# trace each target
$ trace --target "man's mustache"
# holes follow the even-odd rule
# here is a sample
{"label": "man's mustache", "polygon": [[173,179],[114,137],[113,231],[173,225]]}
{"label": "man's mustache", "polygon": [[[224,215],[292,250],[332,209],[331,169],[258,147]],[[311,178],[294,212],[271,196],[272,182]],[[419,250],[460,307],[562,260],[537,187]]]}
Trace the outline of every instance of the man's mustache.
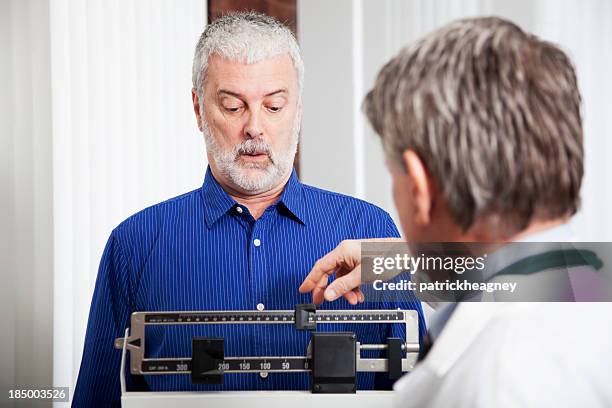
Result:
{"label": "man's mustache", "polygon": [[235,157],[236,161],[241,155],[245,155],[266,154],[273,162],[273,156],[272,151],[268,144],[264,141],[260,139],[250,139],[245,141],[239,145],[235,149]]}

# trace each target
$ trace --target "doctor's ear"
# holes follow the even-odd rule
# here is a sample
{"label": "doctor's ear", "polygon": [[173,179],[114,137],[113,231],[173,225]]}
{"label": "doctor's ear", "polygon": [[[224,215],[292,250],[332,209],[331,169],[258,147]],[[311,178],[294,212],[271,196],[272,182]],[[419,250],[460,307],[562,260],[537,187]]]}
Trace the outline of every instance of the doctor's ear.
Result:
{"label": "doctor's ear", "polygon": [[431,179],[423,162],[414,150],[405,150],[402,155],[407,174],[410,181],[410,185],[413,202],[414,219],[420,226],[427,225],[431,222],[431,213],[433,209],[433,205],[435,196],[435,187]]}

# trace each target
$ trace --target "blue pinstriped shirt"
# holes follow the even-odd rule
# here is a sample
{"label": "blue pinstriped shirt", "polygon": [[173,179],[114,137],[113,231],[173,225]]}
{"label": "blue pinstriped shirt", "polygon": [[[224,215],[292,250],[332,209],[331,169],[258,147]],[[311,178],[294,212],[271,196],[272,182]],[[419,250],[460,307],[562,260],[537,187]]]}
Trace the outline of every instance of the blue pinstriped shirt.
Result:
{"label": "blue pinstriped shirt", "polygon": [[[398,232],[387,212],[364,201],[301,184],[293,172],[278,201],[256,220],[223,190],[208,168],[202,187],[144,210],[130,217],[113,230],[102,256],[90,311],[82,361],[72,406],[82,407],[119,405],[120,396],[119,373],[121,352],[113,348],[113,339],[122,336],[133,311],[212,310],[255,310],[260,302],[267,310],[292,309],[296,303],[310,303],[310,295],[299,294],[297,289],[317,259],[335,247],[341,240],[377,237],[398,237]],[[290,325],[201,325],[197,326],[155,326],[146,329],[147,357],[190,357],[192,336],[225,337],[225,356],[306,355],[308,333],[297,331]],[[254,374],[226,374],[222,385],[191,385],[189,375],[144,376],[144,381],[127,374],[128,386],[145,388],[152,391],[225,389],[230,390],[307,389],[310,383],[306,373],[271,373],[266,379]],[[403,335],[401,325],[326,325],[329,330],[355,331],[361,343],[384,343],[389,335]],[[401,308],[419,310],[421,335],[425,331],[420,303],[416,301],[368,304],[367,300],[356,308]],[[360,372],[357,383],[360,389],[389,386],[382,377]],[[337,309],[353,308],[342,299],[322,307]]]}

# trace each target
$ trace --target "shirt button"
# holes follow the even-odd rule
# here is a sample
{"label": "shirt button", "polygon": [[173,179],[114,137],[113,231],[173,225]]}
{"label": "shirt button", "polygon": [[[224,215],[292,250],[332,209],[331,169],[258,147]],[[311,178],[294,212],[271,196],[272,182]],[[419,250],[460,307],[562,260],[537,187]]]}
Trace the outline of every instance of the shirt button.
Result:
{"label": "shirt button", "polygon": [[260,377],[264,379],[268,377],[268,372],[261,372],[259,373]]}
{"label": "shirt button", "polygon": [[243,211],[242,207],[238,206],[236,208],[236,212],[240,214],[244,213],[243,212]]}
{"label": "shirt button", "polygon": [[256,238],[256,239],[253,240],[253,242],[254,246],[259,247],[261,245],[261,241],[260,240]]}
{"label": "shirt button", "polygon": [[256,305],[258,311],[263,311],[265,308],[264,304],[260,303],[258,305],[257,303],[257,307]]}

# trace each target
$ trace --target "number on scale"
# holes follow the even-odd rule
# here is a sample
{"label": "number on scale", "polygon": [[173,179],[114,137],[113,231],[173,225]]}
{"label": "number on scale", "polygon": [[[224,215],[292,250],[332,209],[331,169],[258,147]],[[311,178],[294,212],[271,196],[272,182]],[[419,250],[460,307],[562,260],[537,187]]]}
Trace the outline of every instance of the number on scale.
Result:
{"label": "number on scale", "polygon": [[284,370],[289,370],[290,368],[290,363],[285,361],[281,363],[281,369]]}
{"label": "number on scale", "polygon": [[229,363],[225,362],[223,363],[219,363],[218,368],[219,371],[224,371],[229,370]]}
{"label": "number on scale", "polygon": [[239,364],[240,371],[241,370],[250,370],[250,363],[246,362],[243,362]]}
{"label": "number on scale", "polygon": [[177,371],[188,371],[188,365],[186,364],[178,363],[177,366]]}
{"label": "number on scale", "polygon": [[269,370],[271,367],[271,363],[269,362],[264,362],[260,363],[260,369],[263,370]]}

